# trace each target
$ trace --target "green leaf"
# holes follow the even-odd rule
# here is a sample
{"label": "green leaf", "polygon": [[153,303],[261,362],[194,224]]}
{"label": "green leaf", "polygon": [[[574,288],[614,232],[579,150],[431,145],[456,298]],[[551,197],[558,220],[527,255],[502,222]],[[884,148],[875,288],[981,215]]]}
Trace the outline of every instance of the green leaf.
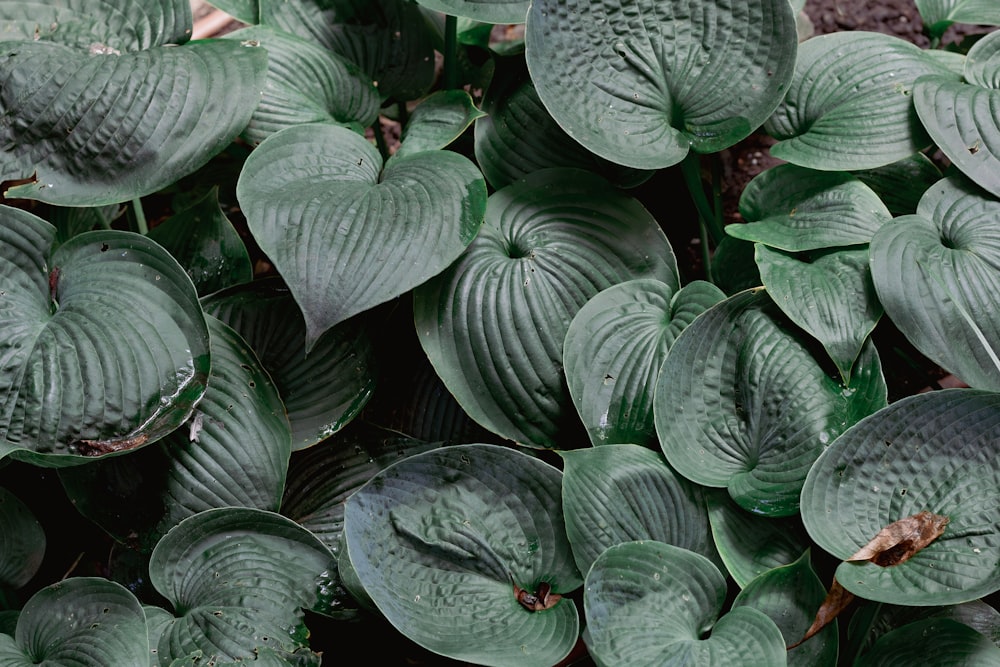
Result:
{"label": "green leaf", "polygon": [[480,171],[462,155],[446,151],[425,152],[393,160],[383,171],[381,156],[365,139],[342,127],[317,124],[291,127],[268,138],[247,160],[236,191],[254,237],[285,279],[306,319],[306,351],[312,348],[322,333],[352,316],[402,294],[446,269],[474,238],[482,222],[487,190]]}
{"label": "green leaf", "polygon": [[949,619],[932,618],[910,624],[886,634],[855,662],[856,667],[903,667],[915,664],[934,665],[961,665],[971,667],[994,667],[1000,663],[1000,649],[977,631],[959,622]]}
{"label": "green leaf", "polygon": [[1000,464],[991,449],[1000,432],[1000,398],[997,394],[969,389],[955,389],[911,396],[893,404],[851,428],[830,446],[811,470],[802,491],[802,517],[809,534],[817,544],[840,560],[850,557],[889,524],[924,510],[950,518],[943,534],[906,561],[887,568],[870,562],[845,562],[838,567],[836,578],[844,588],[862,598],[895,604],[936,605],[960,603],[987,595],[1000,588],[997,571],[1000,549],[995,511],[1000,501]]}
{"label": "green leaf", "polygon": [[738,3],[680,0],[640,0],[636,2],[604,2],[537,0],[529,9],[525,37],[527,62],[540,99],[565,131],[589,150],[613,162],[644,169],[656,169],[679,163],[691,149],[701,153],[720,151],[745,138],[773,112],[790,81],[794,66],[797,41],[795,19],[788,0],[750,0]]}
{"label": "green leaf", "polygon": [[564,343],[563,359],[569,392],[594,445],[613,443],[631,443],[655,447],[656,437],[653,419],[653,390],[657,375],[670,347],[680,332],[703,311],[726,297],[712,284],[696,280],[678,291],[666,284],[652,279],[638,279],[610,287],[591,298],[571,321]]}
{"label": "green leaf", "polygon": [[[732,608],[752,607],[766,614],[781,630],[786,645],[793,645],[802,638],[812,623],[817,609],[821,606],[826,596],[826,589],[810,565],[808,550],[794,562],[765,572],[746,585],[733,601]],[[808,641],[789,651],[787,657],[789,666],[816,667],[836,667],[839,641],[836,621]]]}
{"label": "green leaf", "polygon": [[[565,534],[560,497],[561,473],[550,465],[510,449],[489,445],[463,445],[437,449],[410,457],[383,470],[347,501],[344,528],[351,561],[361,582],[382,613],[400,632],[429,650],[456,659],[488,665],[549,666],[559,662],[574,646],[579,631],[577,612],[572,600],[557,597],[577,589],[581,583]],[[519,603],[517,589],[545,600],[544,587],[552,587],[545,610],[533,611]]]}
{"label": "green leaf", "polygon": [[953,178],[940,181],[923,196],[916,215],[899,217],[876,234],[870,247],[872,276],[877,293],[891,319],[918,350],[974,387],[1000,390],[1000,314],[995,305],[1000,286],[1000,234],[996,223],[1000,204],[964,180]]}
{"label": "green leaf", "polygon": [[278,130],[295,125],[318,122],[329,122],[347,126],[367,127],[377,119],[380,102],[379,94],[368,75],[362,73],[355,64],[303,38],[266,26],[256,26],[227,34],[226,38],[260,45],[268,51],[268,71],[262,98],[241,136],[255,146]]}
{"label": "green leaf", "polygon": [[745,588],[754,579],[763,573],[795,562],[808,547],[810,543],[800,523],[794,518],[777,519],[750,513],[735,504],[726,493],[706,493],[712,534],[722,562],[738,586]]}
{"label": "green leaf", "polygon": [[780,141],[770,148],[772,156],[808,168],[826,170],[848,170],[869,169],[889,164],[918,152],[931,143],[917,119],[911,99],[914,81],[925,73],[957,78],[946,67],[909,42],[885,34],[866,32],[839,32],[809,39],[800,46],[794,77],[785,98],[765,126],[766,131]]}
{"label": "green leaf", "polygon": [[148,665],[150,661],[145,618],[142,607],[133,594],[120,585],[101,578],[69,578],[42,589],[29,600],[20,614],[14,636],[0,634],[0,664],[4,667],[28,667],[34,665],[72,665],[82,667],[106,667],[110,665]]}
{"label": "green leaf", "polygon": [[330,574],[337,565],[328,549],[306,530],[285,517],[261,510],[240,508],[224,508],[205,511],[182,521],[161,539],[151,555],[149,570],[151,584],[173,605],[175,617],[163,631],[157,649],[162,664],[200,652],[205,663],[224,664],[253,661],[258,652],[269,650],[287,656],[307,646],[308,631],[303,624],[302,608],[325,611]]}
{"label": "green leaf", "polygon": [[46,535],[41,525],[28,507],[17,496],[0,486],[0,589],[19,589],[25,586],[34,576],[41,565],[46,546]]}
{"label": "green leaf", "polygon": [[577,167],[598,173],[620,187],[634,187],[651,177],[653,172],[624,167],[599,157],[585,149],[559,126],[541,102],[525,66],[522,56],[502,59],[483,100],[483,109],[488,115],[476,122],[474,148],[477,161],[491,185],[498,189],[506,186],[534,171],[550,167]]}
{"label": "green leaf", "polygon": [[424,151],[432,151],[442,149],[454,142],[473,122],[486,115],[476,108],[469,93],[463,90],[440,90],[421,101],[414,111],[403,129],[402,142],[393,158],[398,158]]}
{"label": "green leaf", "polygon": [[562,345],[571,319],[592,296],[614,284],[636,278],[655,278],[675,289],[679,286],[675,257],[659,225],[637,201],[620,193],[599,176],[573,169],[548,169],[535,173],[491,195],[481,233],[457,262],[441,275],[415,290],[414,309],[419,340],[441,379],[469,415],[487,429],[520,443],[538,447],[559,447],[575,420],[562,372]]}
{"label": "green leaf", "polygon": [[292,449],[297,450],[311,446],[336,433],[354,418],[371,398],[375,385],[374,354],[367,330],[360,321],[345,322],[329,330],[319,338],[307,356],[305,346],[306,333],[305,322],[289,290],[273,279],[265,279],[211,295],[202,301],[205,311],[230,325],[247,341],[274,382],[283,401],[292,430]]}
{"label": "green leaf", "polygon": [[915,0],[915,4],[928,31],[932,37],[939,38],[951,24],[956,22],[960,23],[1000,25],[1000,7],[992,0]]}
{"label": "green leaf", "polygon": [[119,206],[115,204],[101,207],[70,207],[48,206],[45,214],[40,216],[48,221],[56,227],[57,231],[53,249],[75,236],[98,227],[106,229],[111,228],[111,222],[124,210]]}
{"label": "green leaf", "polygon": [[130,200],[157,191],[204,165],[242,131],[258,103],[266,69],[266,52],[225,40],[204,40],[181,47],[157,47],[134,53],[87,55],[67,46],[45,42],[4,43],[0,51],[0,85],[5,95],[5,119],[0,128],[0,181],[30,178],[33,182],[7,189],[7,197],[35,199],[61,205],[96,206]]}
{"label": "green leaf", "polygon": [[203,510],[231,506],[278,510],[290,454],[290,428],[276,389],[245,342],[232,329],[210,316],[208,320],[211,337],[212,368],[206,393],[187,423],[167,436],[159,444],[129,457],[120,457],[61,471],[60,478],[74,506],[120,541],[150,552],[158,539],[180,521]]}
{"label": "green leaf", "polygon": [[238,233],[220,208],[218,200],[218,187],[213,187],[210,191],[188,208],[150,230],[148,236],[169,251],[185,268],[201,295],[208,294],[233,285],[248,282],[254,277],[247,250]]}
{"label": "green leaf", "polygon": [[[931,619],[950,619],[970,627],[991,640],[995,645],[1000,646],[1000,612],[981,600],[974,600],[969,602],[947,606],[917,607],[869,603],[872,612],[867,615],[867,625],[858,631],[865,633],[857,639],[862,642],[861,649],[866,650],[881,636],[916,621]],[[855,618],[865,618],[865,614],[859,612],[852,615],[849,636],[854,635],[856,630]]]}
{"label": "green leaf", "polygon": [[872,169],[856,171],[852,174],[874,191],[883,202],[892,215],[896,216],[915,213],[919,200],[923,193],[942,177],[940,169],[923,153],[918,153],[885,166]]}
{"label": "green leaf", "polygon": [[887,391],[876,351],[870,344],[865,348],[846,387],[831,375],[826,363],[783,316],[763,290],[752,290],[738,294],[709,309],[680,334],[662,368],[655,391],[654,416],[659,442],[669,463],[683,476],[705,486],[728,488],[730,495],[745,510],[768,516],[789,516],[798,510],[799,492],[809,470],[824,448],[850,425],[885,405]]}
{"label": "green leaf", "polygon": [[241,22],[252,25],[260,22],[260,14],[259,10],[260,0],[212,0],[211,5],[221,10]]}
{"label": "green leaf", "polygon": [[740,214],[748,223],[727,225],[726,234],[745,240],[760,242],[772,247],[793,252],[840,246],[867,244],[875,232],[893,216],[873,191],[853,176],[840,172],[821,172],[790,165],[779,165],[758,175],[745,188],[739,202]]}
{"label": "green leaf", "polygon": [[0,206],[0,328],[5,334],[0,340],[0,454],[42,465],[59,466],[82,464],[90,457],[129,450],[161,438],[185,421],[204,392],[209,368],[209,333],[190,278],[164,249],[139,234],[115,231],[95,231],[76,236],[48,256],[56,230],[37,217],[17,209]]}
{"label": "green leaf", "polygon": [[740,240],[732,236],[726,236],[721,239],[712,256],[711,265],[712,274],[715,284],[720,287],[729,297],[743,290],[762,286],[762,282],[757,264],[755,262],[755,243]]}
{"label": "green leaf", "polygon": [[167,44],[180,44],[188,41],[192,28],[191,3],[176,0],[7,0],[0,3],[0,42],[13,41],[49,41],[84,50],[107,48],[122,51],[137,51]]}
{"label": "green leaf", "polygon": [[432,10],[455,16],[462,17],[495,24],[517,24],[524,23],[529,4],[528,0],[418,0],[419,4]]}
{"label": "green leaf", "polygon": [[605,549],[616,544],[640,540],[654,540],[687,549],[705,556],[721,565],[710,535],[709,520],[702,488],[692,484],[672,470],[660,454],[636,445],[613,444],[600,447],[561,452],[564,461],[563,498],[567,533],[579,571],[587,572]]}
{"label": "green leaf", "polygon": [[773,250],[762,244],[756,244],[756,257],[764,285],[774,301],[789,318],[821,343],[836,365],[845,383],[849,384],[851,370],[869,335],[875,327],[883,312],[871,278],[868,248],[842,249],[813,256],[797,257]]}
{"label": "green leaf", "polygon": [[726,595],[725,579],[707,558],[681,548],[652,541],[626,543],[610,547],[597,560],[587,576],[584,599],[588,632],[588,644],[591,654],[600,665],[693,665],[718,666],[758,664],[778,667],[786,664],[785,645],[780,631],[772,620],[756,609],[745,607],[734,609],[719,618]]}

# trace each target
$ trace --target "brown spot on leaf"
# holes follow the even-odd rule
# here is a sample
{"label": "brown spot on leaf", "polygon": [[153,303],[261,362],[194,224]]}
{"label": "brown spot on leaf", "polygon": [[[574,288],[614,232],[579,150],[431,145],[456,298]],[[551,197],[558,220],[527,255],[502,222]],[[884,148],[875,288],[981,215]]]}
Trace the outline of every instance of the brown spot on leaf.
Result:
{"label": "brown spot on leaf", "polygon": [[141,434],[134,436],[130,436],[105,440],[79,440],[74,443],[78,453],[84,456],[98,456],[110,453],[124,451],[136,448],[146,443],[149,439],[149,434]]}
{"label": "brown spot on leaf", "polygon": [[532,594],[513,583],[513,588],[515,597],[520,604],[530,611],[543,611],[551,608],[561,599],[561,595],[552,592],[550,583],[545,582],[541,582],[536,592]]}

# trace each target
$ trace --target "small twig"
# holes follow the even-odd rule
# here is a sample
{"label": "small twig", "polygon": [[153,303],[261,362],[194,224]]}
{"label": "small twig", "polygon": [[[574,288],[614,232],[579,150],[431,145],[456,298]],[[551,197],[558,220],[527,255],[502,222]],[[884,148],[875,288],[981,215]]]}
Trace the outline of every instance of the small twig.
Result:
{"label": "small twig", "polygon": [[70,577],[81,561],[85,554],[85,552],[80,552],[80,553],[70,566],[69,568],[62,577],[61,580],[64,580]]}

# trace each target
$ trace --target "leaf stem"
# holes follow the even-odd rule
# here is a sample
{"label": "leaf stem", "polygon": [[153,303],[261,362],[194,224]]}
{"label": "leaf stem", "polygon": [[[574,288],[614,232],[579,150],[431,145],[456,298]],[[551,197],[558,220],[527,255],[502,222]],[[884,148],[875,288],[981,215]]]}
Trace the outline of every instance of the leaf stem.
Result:
{"label": "leaf stem", "polygon": [[148,234],[148,226],[141,201],[138,197],[131,200],[131,208],[136,229],[136,231],[144,236]]}
{"label": "leaf stem", "polygon": [[443,88],[449,90],[457,88],[458,77],[457,66],[457,16],[447,15],[445,19],[444,52],[444,56],[442,80]]}
{"label": "leaf stem", "polygon": [[389,149],[385,139],[381,122],[381,118],[380,117],[375,120],[372,126],[373,133],[376,141],[376,145],[384,162],[388,160],[390,156]]}
{"label": "leaf stem", "polygon": [[[702,183],[700,171],[700,155],[690,151],[681,163],[681,169],[688,191],[700,217],[702,224],[715,225],[716,214],[706,195]],[[721,236],[712,239],[716,244],[721,240]],[[715,235],[714,228],[711,232]]]}

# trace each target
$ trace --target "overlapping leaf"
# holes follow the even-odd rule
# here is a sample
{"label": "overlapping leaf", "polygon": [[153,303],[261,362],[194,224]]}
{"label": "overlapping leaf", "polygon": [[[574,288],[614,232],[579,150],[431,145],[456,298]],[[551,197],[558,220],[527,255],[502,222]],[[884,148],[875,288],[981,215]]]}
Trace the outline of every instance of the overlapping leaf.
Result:
{"label": "overlapping leaf", "polygon": [[0,487],[0,591],[7,589],[18,589],[26,585],[36,573],[41,565],[46,546],[46,535],[41,525],[26,505],[12,493]]}
{"label": "overlapping leaf", "polygon": [[90,457],[132,449],[162,437],[185,421],[204,392],[209,368],[209,334],[191,281],[174,259],[158,245],[137,234],[114,231],[96,231],[76,236],[48,256],[56,230],[34,215],[4,206],[0,211],[0,320],[0,436],[0,455],[10,455],[44,465],[75,465]]}
{"label": "overlapping leaf", "polygon": [[525,0],[419,0],[419,4],[431,9],[451,15],[468,18],[489,23],[500,24],[516,24],[524,22],[529,3]]}
{"label": "overlapping leaf", "polygon": [[674,255],[657,223],[637,201],[621,194],[596,174],[570,169],[550,169],[537,172],[489,197],[484,228],[462,257],[440,276],[415,290],[414,312],[420,342],[442,380],[470,416],[491,431],[518,442],[541,447],[558,447],[561,429],[575,421],[562,373],[562,345],[571,319],[592,296],[614,284],[636,278],[656,278],[676,290],[679,283]]}
{"label": "overlapping leaf", "polygon": [[940,37],[953,22],[963,23],[1000,25],[1000,7],[991,0],[914,0],[923,21],[928,30],[933,37]]}
{"label": "overlapping leaf", "polygon": [[915,213],[919,200],[925,191],[942,177],[940,169],[923,153],[918,153],[885,166],[867,170],[860,170],[852,173],[876,193],[893,216]]}
{"label": "overlapping leaf", "polygon": [[991,667],[1000,664],[1000,649],[976,630],[955,620],[940,618],[933,618],[909,624],[884,635],[854,663],[859,667],[901,667],[927,661],[930,655],[938,665],[965,665],[971,667]]}
{"label": "overlapping leaf", "polygon": [[408,120],[401,137],[402,143],[395,153],[394,158],[423,151],[438,150],[446,147],[456,140],[474,121],[486,115],[476,107],[470,95],[465,90],[441,90],[422,100]]}
{"label": "overlapping leaf", "polygon": [[663,168],[680,162],[690,150],[705,153],[721,150],[750,135],[775,109],[792,76],[797,42],[795,19],[788,0],[751,0],[740,3],[675,0],[597,2],[542,0],[533,3],[528,14],[525,37],[527,62],[540,98],[563,130],[591,151],[616,163],[647,169]]}

